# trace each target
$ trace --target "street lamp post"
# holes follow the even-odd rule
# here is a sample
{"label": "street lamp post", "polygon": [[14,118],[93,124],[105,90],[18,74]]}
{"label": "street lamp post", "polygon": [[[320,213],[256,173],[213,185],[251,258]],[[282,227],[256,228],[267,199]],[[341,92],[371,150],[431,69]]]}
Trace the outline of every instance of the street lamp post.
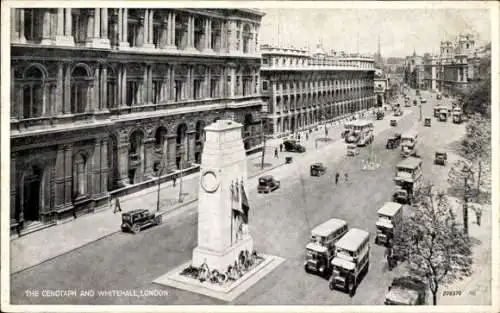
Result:
{"label": "street lamp post", "polygon": [[178,202],[181,203],[183,202],[182,193],[183,182],[182,178],[183,172],[183,154],[181,149],[180,154],[180,166],[179,183],[179,189]]}

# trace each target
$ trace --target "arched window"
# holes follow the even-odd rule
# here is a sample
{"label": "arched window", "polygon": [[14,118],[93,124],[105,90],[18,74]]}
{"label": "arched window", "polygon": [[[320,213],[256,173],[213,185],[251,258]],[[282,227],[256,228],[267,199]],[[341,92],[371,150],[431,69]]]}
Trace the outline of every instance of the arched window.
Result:
{"label": "arched window", "polygon": [[22,100],[23,106],[23,118],[32,118],[41,116],[45,110],[45,101],[44,82],[45,76],[40,68],[36,66],[31,66],[25,71],[22,84],[23,88]]}
{"label": "arched window", "polygon": [[74,193],[75,197],[83,196],[87,194],[87,176],[86,178],[87,172],[87,160],[83,154],[78,154],[74,160],[74,173],[73,177],[74,181]]}
{"label": "arched window", "polygon": [[167,131],[165,127],[161,126],[156,130],[155,135],[155,148],[162,148],[165,142],[165,137],[167,133]]}
{"label": "arched window", "polygon": [[92,79],[84,66],[76,66],[73,70],[71,74],[71,103],[72,113],[84,113],[87,109],[88,100],[90,83]]}

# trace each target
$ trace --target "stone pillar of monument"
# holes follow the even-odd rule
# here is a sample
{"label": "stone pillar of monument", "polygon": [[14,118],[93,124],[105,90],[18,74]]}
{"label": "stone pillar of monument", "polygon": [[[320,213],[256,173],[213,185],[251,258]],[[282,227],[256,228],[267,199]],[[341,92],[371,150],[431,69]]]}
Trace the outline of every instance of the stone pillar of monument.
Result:
{"label": "stone pillar of monument", "polygon": [[210,270],[216,269],[224,273],[229,265],[233,265],[241,252],[247,250],[250,254],[253,250],[253,239],[248,233],[236,240],[233,236],[235,224],[233,218],[234,208],[241,207],[241,203],[232,199],[232,188],[238,181],[239,185],[243,184],[248,191],[247,174],[247,165],[241,132],[242,125],[231,120],[219,120],[205,128],[206,138],[203,151],[201,165],[200,184],[198,200],[198,245],[193,252],[192,266],[200,267],[203,263],[207,264]]}

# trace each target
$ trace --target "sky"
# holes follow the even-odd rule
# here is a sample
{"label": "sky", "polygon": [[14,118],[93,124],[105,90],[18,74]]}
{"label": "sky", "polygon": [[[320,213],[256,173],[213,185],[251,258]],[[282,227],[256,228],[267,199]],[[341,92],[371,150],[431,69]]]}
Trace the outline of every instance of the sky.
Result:
{"label": "sky", "polygon": [[265,15],[262,20],[260,35],[260,43],[287,46],[293,45],[299,49],[308,46],[315,51],[316,44],[322,41],[326,50],[334,49],[338,51],[355,52],[374,54],[377,50],[379,35],[382,57],[402,57],[412,54],[414,49],[418,55],[422,55],[426,52],[438,54],[440,41],[446,39],[454,41],[458,34],[464,32],[473,34],[476,38],[476,47],[480,43],[490,42],[490,16],[488,10],[482,9],[384,9],[344,9],[326,8],[322,9],[302,8],[264,8]]}

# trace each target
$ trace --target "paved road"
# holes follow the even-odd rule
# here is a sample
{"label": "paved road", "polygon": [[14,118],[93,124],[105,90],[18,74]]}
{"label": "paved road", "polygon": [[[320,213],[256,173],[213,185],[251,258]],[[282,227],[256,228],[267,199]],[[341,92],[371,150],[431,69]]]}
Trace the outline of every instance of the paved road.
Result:
{"label": "paved road", "polygon": [[[258,251],[283,257],[287,261],[235,300],[234,304],[382,304],[386,289],[398,269],[388,273],[382,247],[372,245],[370,257],[370,269],[353,298],[343,293],[329,290],[327,281],[317,276],[305,273],[303,269],[304,247],[309,237],[309,231],[316,225],[332,217],[344,218],[351,227],[358,227],[375,233],[376,212],[390,197],[394,188],[392,180],[395,164],[400,161],[399,150],[385,150],[385,141],[389,134],[395,132],[395,128],[378,133],[372,147],[364,149],[356,158],[345,158],[345,144],[338,142],[318,151],[304,156],[291,165],[274,170],[272,174],[282,181],[282,189],[267,195],[256,194],[255,185],[250,188],[250,230],[253,235]],[[20,304],[224,304],[224,302],[184,291],[152,285],[152,281],[174,267],[191,258],[192,249],[196,246],[197,215],[194,207],[185,214],[158,227],[146,230],[137,235],[118,233],[77,250],[12,276],[12,303]],[[25,290],[34,289],[91,289],[98,290],[121,289],[167,289],[170,295],[163,297],[26,297]],[[446,144],[446,137],[435,133],[457,126],[450,123],[439,124],[433,120],[433,127],[421,129],[421,151],[424,161],[424,175],[431,177],[431,173],[441,169],[436,169],[425,160],[430,160],[436,145]],[[382,167],[372,173],[361,170],[361,161],[368,156],[370,149],[382,160]],[[411,107],[411,114],[405,114],[396,129],[400,132],[412,128],[418,120],[418,107]],[[309,177],[308,166],[312,161],[323,161],[328,167],[327,174],[321,177]],[[349,173],[349,183],[342,182],[335,186],[334,177],[336,171]],[[375,121],[376,129],[387,128],[390,119],[386,117],[383,121]],[[432,111],[432,100],[423,109]]]}

